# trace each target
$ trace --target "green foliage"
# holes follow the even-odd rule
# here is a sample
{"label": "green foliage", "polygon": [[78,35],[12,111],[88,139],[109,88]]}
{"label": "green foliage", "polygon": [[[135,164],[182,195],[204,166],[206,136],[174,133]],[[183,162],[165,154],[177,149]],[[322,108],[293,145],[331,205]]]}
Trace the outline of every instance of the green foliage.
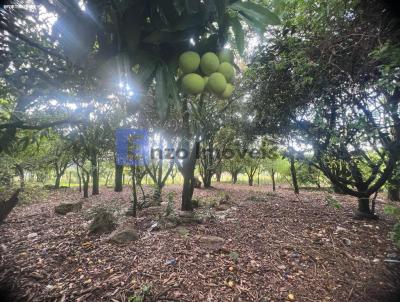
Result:
{"label": "green foliage", "polygon": [[135,295],[128,297],[128,302],[143,302],[147,296],[148,296],[151,294],[152,284],[150,283],[151,284],[146,284],[142,285],[140,289],[135,293]]}
{"label": "green foliage", "polygon": [[[355,196],[370,195],[380,189],[391,173],[400,151],[400,146],[394,142],[399,138],[400,127],[396,121],[399,117],[399,103],[392,100],[398,99],[400,87],[394,79],[399,77],[398,61],[395,57],[400,46],[392,41],[399,35],[399,30],[386,18],[384,7],[379,3],[371,5],[362,2],[334,0],[336,1],[300,1],[296,4],[292,1],[283,1],[284,11],[282,18],[283,27],[274,32],[274,37],[264,46],[260,48],[246,77],[246,89],[252,91],[252,101],[248,112],[256,117],[250,126],[256,134],[267,134],[275,136],[283,144],[288,141],[294,141],[298,144],[311,145],[316,165],[326,176],[348,194]],[[376,28],[380,28],[380,32],[386,32],[383,36],[375,32]],[[342,39],[347,36],[358,37],[353,39]],[[357,53],[356,58],[348,54]],[[368,23],[364,23],[365,18],[370,19]],[[371,33],[364,37],[365,32]]]}
{"label": "green foliage", "polygon": [[399,249],[400,247],[400,208],[395,206],[390,205],[386,205],[384,209],[385,214],[393,215],[398,222],[394,225],[392,232],[392,239]]}

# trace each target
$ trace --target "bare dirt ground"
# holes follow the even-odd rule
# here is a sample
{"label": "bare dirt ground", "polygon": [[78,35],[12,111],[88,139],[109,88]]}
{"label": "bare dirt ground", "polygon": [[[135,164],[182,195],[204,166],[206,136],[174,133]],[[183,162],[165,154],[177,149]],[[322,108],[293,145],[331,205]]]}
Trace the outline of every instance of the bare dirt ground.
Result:
{"label": "bare dirt ground", "polygon": [[[327,205],[325,200],[326,192],[304,191],[297,197],[288,189],[280,189],[272,194],[270,187],[249,187],[245,185],[217,184],[214,189],[195,189],[195,198],[205,200],[220,196],[225,192],[230,196],[229,209],[222,211],[200,209],[196,211],[207,211],[214,219],[202,224],[193,224],[157,231],[148,230],[163,207],[151,208],[141,211],[138,218],[125,217],[123,213],[129,205],[130,191],[127,187],[123,193],[115,193],[110,189],[102,188],[101,194],[85,200],[81,212],[60,216],[54,213],[54,207],[63,202],[80,200],[78,191],[70,189],[51,192],[46,201],[15,209],[4,224],[0,226],[1,238],[0,280],[19,296],[12,301],[130,301],[135,293],[148,289],[145,301],[354,301],[398,301],[396,294],[400,281],[400,264],[384,261],[391,255],[398,253],[391,242],[389,234],[393,223],[390,218],[382,214],[382,202],[378,202],[377,209],[381,219],[376,221],[361,221],[352,219],[352,213],[356,205],[355,200],[345,196],[335,196],[342,206],[338,209]],[[115,211],[121,225],[134,224],[140,235],[137,241],[123,245],[115,245],[104,240],[109,235],[87,235],[91,211],[98,206],[105,206]],[[225,240],[218,249],[210,249],[199,244],[198,236],[218,236]],[[167,186],[162,193],[176,192],[176,206],[179,202],[180,186]]]}

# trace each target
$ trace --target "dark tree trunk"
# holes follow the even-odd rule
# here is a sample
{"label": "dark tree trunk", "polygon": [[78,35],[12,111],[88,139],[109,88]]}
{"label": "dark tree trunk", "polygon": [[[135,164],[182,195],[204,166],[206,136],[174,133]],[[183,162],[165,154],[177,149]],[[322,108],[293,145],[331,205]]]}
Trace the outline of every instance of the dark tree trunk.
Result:
{"label": "dark tree trunk", "polygon": [[232,183],[235,184],[237,183],[237,178],[238,174],[236,173],[232,173]]}
{"label": "dark tree trunk", "polygon": [[249,186],[253,186],[253,176],[248,176],[248,182]]}
{"label": "dark tree trunk", "polygon": [[358,199],[358,211],[362,213],[371,214],[370,208],[369,205],[369,198],[367,197],[363,197]]}
{"label": "dark tree trunk", "polygon": [[83,183],[83,196],[84,198],[88,198],[89,196],[89,192],[88,194],[89,188],[89,182],[84,180]]}
{"label": "dark tree trunk", "polygon": [[98,195],[99,193],[99,172],[98,168],[97,155],[96,151],[93,151],[91,157],[91,163],[92,177],[92,181],[93,185],[92,188],[92,195]]}
{"label": "dark tree trunk", "polygon": [[192,211],[193,209],[192,202],[193,188],[194,178],[186,177],[184,175],[184,181],[182,195],[182,205],[181,207],[182,211]]}
{"label": "dark tree trunk", "polygon": [[203,178],[204,188],[210,188],[211,186],[212,176],[212,172],[208,170],[204,172],[206,173],[205,174]]}
{"label": "dark tree trunk", "polygon": [[8,200],[0,202],[0,224],[3,223],[12,210],[17,204],[19,199],[18,200],[19,193],[23,190],[21,189],[17,189]]}
{"label": "dark tree trunk", "polygon": [[196,181],[194,176],[194,172],[196,163],[196,143],[192,149],[188,159],[183,162],[183,175],[184,181],[182,194],[182,198],[181,211],[193,211],[192,199],[194,187]]}
{"label": "dark tree trunk", "polygon": [[295,166],[295,162],[294,157],[290,157],[290,168],[292,180],[294,191],[295,194],[299,194],[299,188],[297,179],[297,175]]}
{"label": "dark tree trunk", "polygon": [[59,189],[60,187],[60,183],[62,175],[58,174],[56,175],[55,184],[55,189]]}
{"label": "dark tree trunk", "polygon": [[272,185],[273,191],[276,191],[275,175],[275,171],[273,169],[271,173]]}
{"label": "dark tree trunk", "polygon": [[117,165],[116,163],[115,168],[115,182],[114,191],[117,192],[122,192],[123,190],[123,183],[122,185],[123,179],[123,165]]}
{"label": "dark tree trunk", "polygon": [[137,215],[137,205],[138,201],[137,196],[136,177],[136,171],[137,173],[136,167],[134,164],[131,168],[132,178],[131,176],[132,184],[132,202],[131,209],[128,210],[127,215],[130,216],[136,217]]}
{"label": "dark tree trunk", "polygon": [[190,127],[190,116],[188,108],[187,99],[184,98],[182,105],[182,114],[183,112],[182,121],[182,125],[184,130],[183,137],[184,140],[183,147],[186,150],[191,150],[189,157],[184,160],[182,164],[182,173],[184,180],[182,193],[181,200],[181,211],[193,211],[192,197],[193,195],[195,181],[194,174],[197,156],[197,150],[198,144],[194,142],[193,148],[190,148],[190,144],[189,142],[191,138]]}

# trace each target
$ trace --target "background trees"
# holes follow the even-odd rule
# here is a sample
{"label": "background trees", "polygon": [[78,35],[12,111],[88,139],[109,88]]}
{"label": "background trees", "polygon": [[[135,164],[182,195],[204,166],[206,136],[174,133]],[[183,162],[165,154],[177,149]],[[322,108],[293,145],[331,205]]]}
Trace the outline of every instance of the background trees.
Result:
{"label": "background trees", "polygon": [[[265,46],[249,74],[254,89],[252,106],[258,129],[263,133],[290,136],[300,143],[312,145],[314,153],[314,166],[321,170],[332,182],[344,192],[359,198],[358,215],[363,216],[373,216],[369,203],[369,197],[383,186],[392,172],[399,155],[399,94],[396,82],[398,78],[397,60],[391,56],[399,50],[394,42],[399,36],[399,32],[394,26],[383,7],[376,3],[346,5],[342,0],[328,3],[318,2],[318,7],[310,11],[308,6],[303,3],[294,7],[287,3],[284,25],[284,29],[275,33],[275,37]],[[333,15],[338,22],[330,22]]]}
{"label": "background trees", "polygon": [[[190,210],[196,172],[200,174],[206,187],[211,186],[214,175],[219,179],[223,171],[230,173],[234,183],[240,173],[247,173],[250,186],[261,171],[268,170],[275,190],[275,162],[280,155],[276,148],[286,149],[295,193],[299,191],[297,177],[301,184],[316,183],[318,169],[331,181],[336,190],[358,197],[360,215],[374,217],[368,199],[390,179],[391,196],[395,197],[398,187],[397,174],[392,173],[398,165],[399,141],[399,33],[392,19],[380,4],[337,1],[325,2],[283,1],[274,9],[283,19],[283,27],[270,27],[281,22],[264,2],[240,1],[175,1],[166,3],[139,0],[120,3],[87,0],[79,3],[41,1],[41,6],[31,8],[15,7],[0,14],[2,40],[0,48],[5,60],[1,61],[0,102],[0,151],[13,159],[16,164],[35,135],[42,135],[42,129],[52,128],[57,137],[48,146],[49,159],[40,169],[47,169],[50,162],[55,171],[54,183],[57,188],[72,158],[87,191],[91,177],[93,195],[99,194],[101,162],[115,157],[114,132],[121,127],[146,127],[156,138],[173,141],[175,149],[183,148],[189,151],[189,156],[174,163],[184,177],[181,209]],[[180,76],[177,61],[182,51],[193,50],[202,54],[208,51],[217,52],[224,48],[233,50],[237,75],[236,90],[230,99],[222,99],[206,93],[200,96],[188,96],[180,90]],[[243,148],[259,142],[266,135],[273,137],[274,150],[270,149],[267,158],[261,160],[235,155],[228,160],[213,151],[223,152],[230,148]],[[162,160],[148,165],[147,172],[160,191],[174,168],[171,162],[167,167]],[[115,164],[115,191],[122,191],[123,167]],[[14,168],[23,183],[28,166],[17,164]],[[312,149],[310,156],[305,157],[293,149],[305,150]],[[209,150],[197,159],[196,146]],[[256,53],[244,41],[260,45]],[[139,177],[144,172],[133,168],[133,174]],[[253,62],[248,69],[245,64],[250,58]],[[73,143],[72,155],[66,152]],[[38,160],[32,169],[38,171]]]}

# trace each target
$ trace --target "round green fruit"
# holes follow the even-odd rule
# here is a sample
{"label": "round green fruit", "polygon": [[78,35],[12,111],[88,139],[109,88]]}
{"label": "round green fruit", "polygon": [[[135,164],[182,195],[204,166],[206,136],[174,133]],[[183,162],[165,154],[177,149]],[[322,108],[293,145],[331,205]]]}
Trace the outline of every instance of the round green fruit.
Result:
{"label": "round green fruit", "polygon": [[188,51],[183,53],[182,53],[179,58],[179,66],[182,71],[186,74],[191,73],[197,70],[199,66],[200,62],[200,57],[198,53],[192,51]]}
{"label": "round green fruit", "polygon": [[211,74],[208,80],[208,86],[211,91],[218,95],[224,92],[227,85],[226,79],[225,78],[223,74],[218,72],[216,72]]}
{"label": "round green fruit", "polygon": [[220,64],[219,60],[216,54],[211,52],[206,52],[201,58],[200,67],[202,72],[207,76],[217,71],[218,68]]}
{"label": "round green fruit", "polygon": [[224,98],[229,98],[232,94],[234,89],[233,85],[228,83],[226,86],[225,90],[224,91],[221,96]]}
{"label": "round green fruit", "polygon": [[190,74],[185,75],[182,80],[182,87],[185,92],[189,94],[198,94],[204,91],[205,85],[204,79],[199,75],[194,73],[190,73]]}
{"label": "round green fruit", "polygon": [[225,77],[228,82],[230,82],[232,81],[235,74],[235,71],[233,67],[230,63],[224,62],[223,63],[222,62],[218,68],[218,72],[222,73]]}
{"label": "round green fruit", "polygon": [[227,49],[222,49],[219,53],[219,59],[221,63],[224,62],[232,63],[234,58],[233,53],[231,50]]}

